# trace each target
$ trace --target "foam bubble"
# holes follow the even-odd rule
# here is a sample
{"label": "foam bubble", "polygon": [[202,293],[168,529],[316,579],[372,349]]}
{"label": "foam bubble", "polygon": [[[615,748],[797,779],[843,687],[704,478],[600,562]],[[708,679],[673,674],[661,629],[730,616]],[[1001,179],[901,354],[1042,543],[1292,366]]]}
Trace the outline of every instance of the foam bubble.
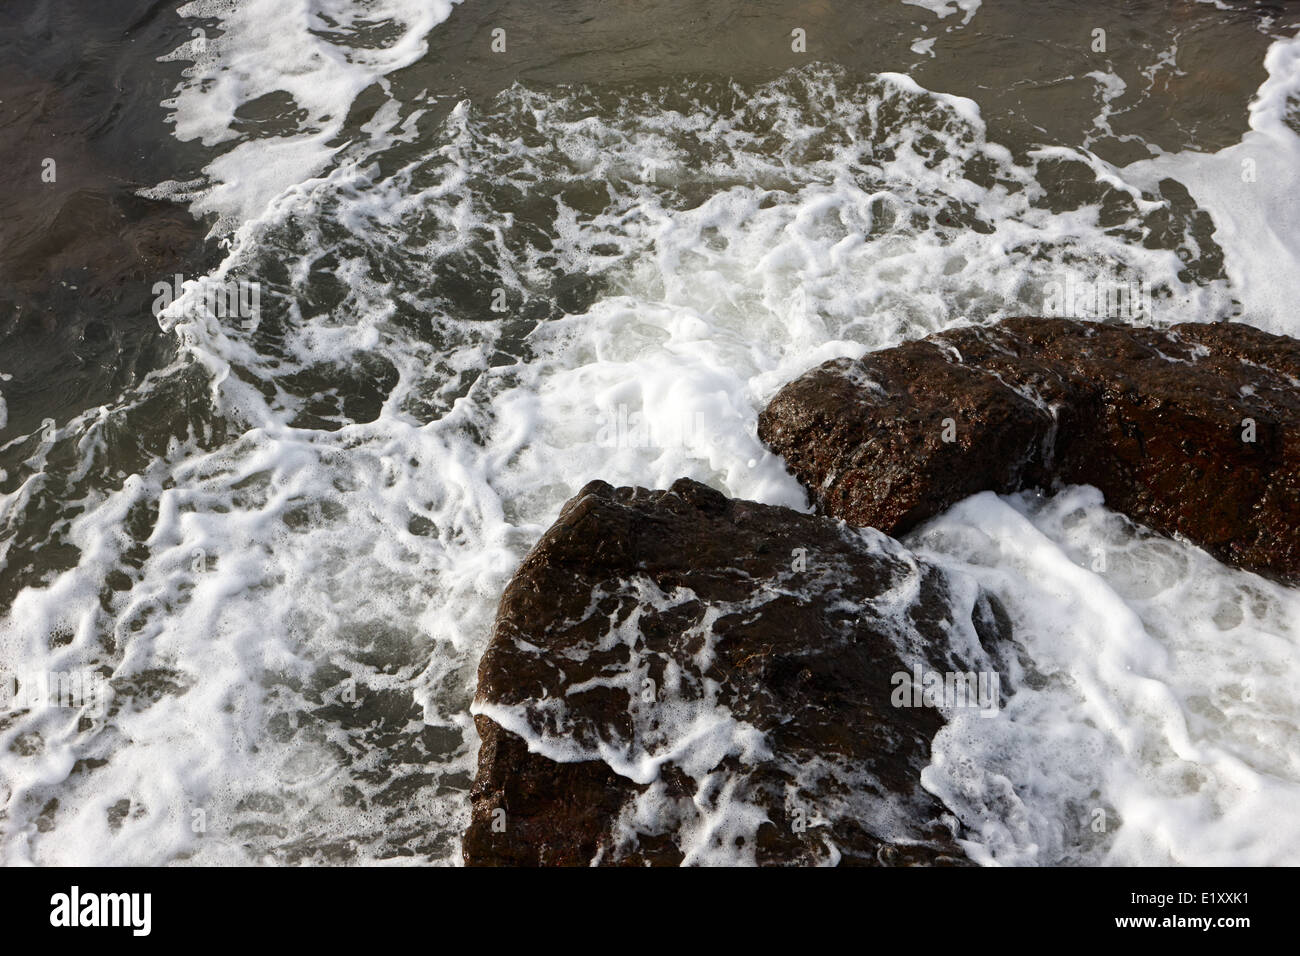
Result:
{"label": "foam bubble", "polygon": [[1051,498],[981,494],[960,504],[910,537],[921,555],[971,575],[1001,599],[1012,621],[1019,658],[1011,695],[995,721],[956,715],[936,738],[923,782],[974,832],[967,848],[978,861],[1003,864],[1238,865],[1296,865],[1300,823],[1292,810],[1300,796],[1300,762],[1291,744],[1300,728],[1300,711],[1289,689],[1300,676],[1300,595],[1245,572],[1227,570],[1194,546],[1147,533],[1106,509],[1097,490],[1077,487]]}
{"label": "foam bubble", "polygon": [[[200,140],[205,146],[231,145],[205,168],[205,181],[193,183],[164,182],[147,194],[191,199],[195,214],[216,213],[221,232],[259,216],[268,203],[285,190],[323,172],[343,144],[340,136],[351,104],[364,89],[383,81],[383,76],[417,61],[427,52],[426,35],[449,16],[457,0],[387,0],[359,5],[347,0],[193,0],[178,9],[178,15],[198,21],[217,20],[219,33],[209,35],[205,26],[195,26],[192,39],[160,60],[192,62],[174,96],[166,101],[178,140]],[[240,110],[273,97],[289,100],[277,103],[279,123],[265,134],[249,133],[239,119]]]}
{"label": "foam bubble", "polygon": [[903,3],[921,7],[929,10],[941,19],[959,12],[965,13],[961,25],[967,25],[982,5],[982,0],[903,0]]}
{"label": "foam bubble", "polygon": [[1199,205],[1208,210],[1215,221],[1215,240],[1224,250],[1226,271],[1243,303],[1245,320],[1273,332],[1295,335],[1300,332],[1293,306],[1300,294],[1300,197],[1300,138],[1296,130],[1297,102],[1300,98],[1300,34],[1291,38],[1274,41],[1263,62],[1268,75],[1249,107],[1250,129],[1238,144],[1211,154],[1190,150],[1138,162],[1123,169],[1124,177],[1148,188],[1166,176],[1184,183]]}
{"label": "foam bubble", "polygon": [[[25,584],[0,624],[0,664],[49,671],[90,666],[110,678],[114,705],[100,722],[63,711],[18,714],[0,730],[8,862],[456,860],[476,742],[468,714],[475,672],[503,585],[565,501],[591,478],[660,488],[687,476],[739,497],[806,509],[804,491],[756,438],[757,411],[781,385],[814,364],[964,323],[1041,310],[1043,283],[1069,271],[1121,282],[1139,275],[1160,291],[1170,317],[1213,316],[1227,284],[1192,267],[1194,214],[1071,151],[1017,157],[989,136],[973,101],[926,91],[901,74],[857,82],[833,70],[805,69],[751,89],[698,82],[631,99],[618,92],[509,90],[490,104],[460,104],[425,143],[414,142],[416,108],[385,106],[365,147],[280,193],[234,233],[228,257],[213,275],[189,285],[162,321],[176,336],[179,358],[116,402],[26,441],[33,453],[0,507],[6,568]],[[247,329],[201,311],[204,283],[260,282],[261,322]],[[703,714],[699,753],[737,744],[738,728]],[[748,825],[738,804],[701,824],[713,834]],[[23,533],[38,512],[62,515],[44,540]],[[193,132],[220,137],[225,106]],[[1053,185],[1063,169],[1082,187],[1069,196]],[[645,779],[654,766],[628,763],[624,770]],[[1035,752],[1021,766],[1033,787]]]}

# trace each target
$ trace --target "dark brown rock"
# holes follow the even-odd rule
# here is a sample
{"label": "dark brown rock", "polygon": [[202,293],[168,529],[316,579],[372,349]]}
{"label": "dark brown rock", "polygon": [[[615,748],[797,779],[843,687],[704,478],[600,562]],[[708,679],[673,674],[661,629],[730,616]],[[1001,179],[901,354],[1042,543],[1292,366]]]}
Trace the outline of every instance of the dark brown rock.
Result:
{"label": "dark brown rock", "polygon": [[972,493],[1091,483],[1104,493],[1108,506],[1165,534],[1181,534],[1227,562],[1288,582],[1300,581],[1300,342],[1240,324],[1181,324],[1164,331],[1062,319],[1014,318],[993,326],[955,330],[851,360],[829,361],[781,389],[759,418],[759,434],[809,490],[820,511],[897,536]]}
{"label": "dark brown rock", "polygon": [[678,864],[684,862],[955,864],[967,862],[937,801],[919,786],[919,774],[943,718],[935,708],[893,706],[894,675],[920,665],[933,671],[993,672],[988,652],[1005,633],[1005,617],[965,579],[951,579],[883,535],[788,509],[729,499],[697,483],[681,479],[668,492],[590,484],[572,500],[522,564],[503,596],[492,641],[480,664],[475,716],[482,743],[463,858],[470,865]]}

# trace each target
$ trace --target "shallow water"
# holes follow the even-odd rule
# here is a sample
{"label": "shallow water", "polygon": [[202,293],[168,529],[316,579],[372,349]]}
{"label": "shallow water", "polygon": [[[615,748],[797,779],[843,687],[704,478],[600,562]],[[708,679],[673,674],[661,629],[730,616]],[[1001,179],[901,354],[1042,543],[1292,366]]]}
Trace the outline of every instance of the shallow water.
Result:
{"label": "shallow water", "polygon": [[[926,3],[565,4],[300,1],[200,2],[155,12],[148,53],[122,55],[144,83],[101,138],[109,158],[166,128],[168,141],[131,165],[143,201],[200,215],[210,257],[157,318],[148,264],[136,308],[97,313],[147,344],[125,378],[115,357],[94,388],[23,392],[0,417],[0,669],[11,676],[74,672],[107,681],[103,707],[8,707],[0,717],[0,858],[8,863],[457,861],[477,740],[468,715],[475,671],[503,584],[566,499],[591,478],[661,488],[686,475],[737,496],[806,509],[803,491],[755,437],[756,413],[780,386],[812,365],[964,323],[1042,311],[1052,282],[1146,284],[1153,323],[1234,318],[1298,335],[1289,307],[1297,254],[1294,13],[1206,4]],[[998,592],[1017,626],[1021,669],[1004,719],[949,724],[923,781],[962,820],[975,859],[1005,863],[1297,863],[1297,705],[1285,691],[1300,668],[1297,593],[1223,567],[1185,543],[1150,537],[1078,488],[1051,498],[977,496],[914,534],[907,544]],[[6,336],[0,366],[16,383],[41,347],[52,390],[78,373],[56,341]],[[213,301],[249,305],[253,314],[210,315]],[[49,82],[80,88],[47,62]]]}

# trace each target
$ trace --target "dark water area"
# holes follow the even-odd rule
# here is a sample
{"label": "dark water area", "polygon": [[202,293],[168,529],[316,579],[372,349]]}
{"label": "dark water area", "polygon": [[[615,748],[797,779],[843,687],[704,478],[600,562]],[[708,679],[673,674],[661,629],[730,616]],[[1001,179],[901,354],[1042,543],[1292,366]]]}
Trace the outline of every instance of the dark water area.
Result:
{"label": "dark water area", "polygon": [[[405,84],[460,89],[476,100],[518,81],[526,85],[631,83],[654,84],[672,76],[697,73],[759,82],[811,61],[837,64],[855,73],[906,72],[922,86],[975,99],[993,123],[1018,128],[1023,140],[1072,142],[1098,109],[1088,72],[1113,66],[1130,90],[1114,104],[1122,113],[1113,138],[1094,147],[1106,160],[1119,163],[1145,156],[1124,146],[1123,136],[1135,131],[1154,146],[1173,151],[1194,144],[1209,151],[1235,142],[1244,127],[1244,107],[1264,76],[1260,61],[1270,39],[1258,30],[1261,18],[1270,18],[1270,31],[1282,36],[1300,20],[1300,4],[1271,2],[1233,4],[1228,10],[1190,0],[1136,3],[1112,0],[1089,3],[1054,0],[983,4],[967,24],[960,13],[934,20],[918,33],[924,8],[893,2],[854,3],[825,0],[700,3],[683,0],[641,5],[580,2],[540,5],[520,0],[493,0],[459,7],[431,39],[429,56],[396,77]],[[1179,76],[1159,73],[1147,84],[1143,76],[1174,37],[1191,69]],[[492,29],[508,27],[506,56],[491,52]],[[934,58],[910,49],[917,37],[936,38]],[[806,31],[804,51],[792,51],[792,29]],[[1105,51],[1093,49],[1098,28],[1106,31]]]}
{"label": "dark water area", "polygon": [[123,0],[78,4],[48,0],[22,0],[0,8],[0,162],[10,187],[0,194],[0,367],[14,377],[3,388],[10,418],[0,438],[34,431],[44,419],[63,420],[114,397],[163,362],[171,350],[150,310],[153,283],[176,272],[191,275],[214,264],[214,250],[204,245],[205,227],[177,204],[141,198],[136,193],[202,158],[172,138],[159,104],[180,80],[181,65],[155,62],[183,41],[190,27],[175,14],[177,4]]}

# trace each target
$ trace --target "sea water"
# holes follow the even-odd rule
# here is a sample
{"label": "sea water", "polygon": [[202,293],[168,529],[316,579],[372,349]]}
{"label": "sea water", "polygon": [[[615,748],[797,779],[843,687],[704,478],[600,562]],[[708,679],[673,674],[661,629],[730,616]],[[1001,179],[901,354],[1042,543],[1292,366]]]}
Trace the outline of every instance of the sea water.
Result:
{"label": "sea water", "polygon": [[[1024,18],[1025,3],[760,4],[748,19],[724,3],[688,22],[672,11],[556,13],[401,0],[197,0],[177,10],[196,32],[162,61],[188,64],[166,109],[176,138],[207,150],[203,167],[160,177],[147,194],[187,204],[223,246],[215,271],[174,281],[156,313],[168,358],[111,402],[2,440],[0,671],[94,674],[107,681],[106,704],[9,708],[0,717],[0,858],[6,863],[458,862],[477,745],[470,711],[477,667],[504,584],[565,501],[592,478],[661,489],[686,476],[735,496],[808,511],[806,493],[756,437],[756,416],[779,387],[814,365],[961,325],[1044,312],[1053,285],[1143,286],[1147,324],[1233,319],[1296,335],[1299,48],[1294,23],[1209,6],[1119,29],[1117,7],[1080,13],[1060,3],[1021,39],[1058,55],[1009,64],[1005,25]],[[912,533],[903,544],[1001,599],[1017,644],[997,719],[956,713],[936,738],[922,781],[961,823],[970,856],[985,864],[1300,863],[1299,593],[1218,563],[1190,544],[1153,535],[1109,510],[1093,488],[973,497]],[[1212,52],[1224,42],[1258,55],[1229,69]],[[257,308],[215,315],[214,288]],[[1186,96],[1194,82],[1219,89],[1214,103]],[[791,50],[792,29],[806,30],[807,55]]]}

